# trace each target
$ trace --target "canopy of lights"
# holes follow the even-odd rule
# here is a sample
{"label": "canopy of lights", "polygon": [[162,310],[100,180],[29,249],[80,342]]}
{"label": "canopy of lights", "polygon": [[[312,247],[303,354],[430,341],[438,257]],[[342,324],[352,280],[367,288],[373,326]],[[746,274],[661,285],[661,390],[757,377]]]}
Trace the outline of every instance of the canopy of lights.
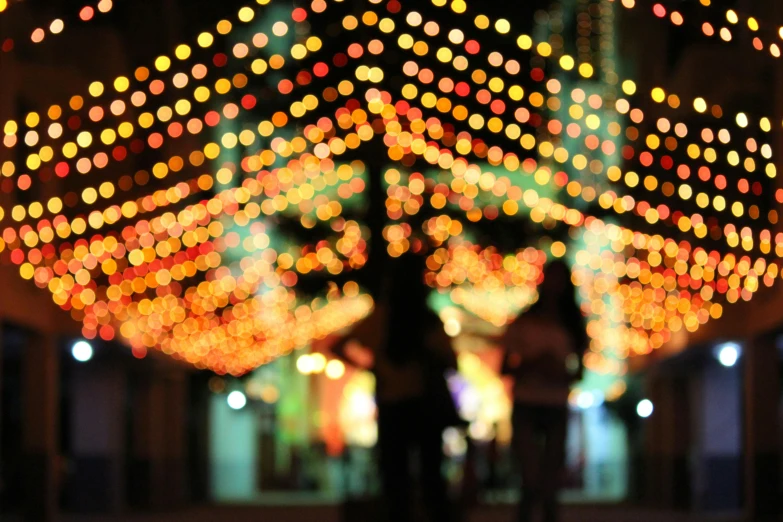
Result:
{"label": "canopy of lights", "polygon": [[[0,164],[3,192],[17,194],[52,183],[51,197],[0,208],[2,260],[14,265],[82,325],[85,338],[122,339],[140,358],[153,348],[202,368],[238,375],[353,324],[369,313],[374,300],[357,281],[372,252],[427,256],[427,282],[457,306],[500,326],[533,301],[546,259],[564,257],[571,263],[591,341],[584,363],[597,374],[623,375],[627,357],[656,350],[679,331],[693,332],[737,300],[750,300],[758,288],[775,284],[783,251],[783,234],[773,234],[783,190],[775,191],[771,116],[726,110],[704,98],[686,99],[663,86],[643,85],[620,72],[615,26],[623,11],[645,9],[652,23],[679,26],[717,45],[748,33],[753,51],[779,60],[781,49],[757,19],[718,10],[701,0],[691,19],[661,3],[638,0],[574,0],[575,34],[567,34],[563,2],[537,14],[531,35],[519,31],[510,20],[483,15],[481,1],[441,0],[402,3],[397,0],[314,0],[294,6],[283,0],[255,0],[127,75],[95,82],[63,102],[2,122],[4,149],[15,149],[14,158]],[[29,41],[0,40],[2,54],[67,38],[68,27],[111,15],[112,0],[102,0],[31,29]],[[382,185],[383,239],[371,237],[367,221],[372,183]],[[519,247],[505,252],[490,240],[495,229],[512,235],[527,226],[538,230]],[[0,16],[14,17],[14,1],[0,0]],[[338,24],[339,39],[320,32],[328,21]],[[302,286],[314,277],[322,283],[317,295]]]}

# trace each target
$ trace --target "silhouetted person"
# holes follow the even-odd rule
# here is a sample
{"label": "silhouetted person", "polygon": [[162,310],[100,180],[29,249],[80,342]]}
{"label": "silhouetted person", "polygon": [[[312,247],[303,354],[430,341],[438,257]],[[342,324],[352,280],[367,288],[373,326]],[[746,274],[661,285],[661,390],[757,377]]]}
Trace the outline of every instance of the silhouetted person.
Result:
{"label": "silhouetted person", "polygon": [[586,344],[586,336],[584,319],[576,303],[569,268],[563,262],[555,261],[545,267],[543,283],[539,287],[539,299],[528,311],[520,315],[508,328],[503,338],[505,353],[502,372],[515,378],[513,390],[514,398],[513,422],[515,443],[520,457],[523,483],[518,518],[519,522],[530,522],[537,506],[542,505],[545,522],[558,521],[558,493],[565,465],[565,445],[568,415],[567,407],[570,384],[581,376],[581,354]]}
{"label": "silhouetted person", "polygon": [[[413,520],[411,455],[418,454],[423,499],[431,522],[449,521],[451,508],[448,500],[447,485],[442,473],[443,455],[442,433],[445,428],[459,421],[444,375],[445,370],[456,369],[456,357],[439,317],[427,308],[426,300],[430,289],[423,282],[425,264],[418,256],[408,254],[393,261],[385,277],[384,289],[373,313],[358,325],[332,348],[334,353],[354,365],[371,369],[376,377],[376,400],[378,411],[378,443],[380,471],[390,522],[407,522]],[[371,351],[372,357],[362,357],[349,349],[349,341],[355,341]]]}

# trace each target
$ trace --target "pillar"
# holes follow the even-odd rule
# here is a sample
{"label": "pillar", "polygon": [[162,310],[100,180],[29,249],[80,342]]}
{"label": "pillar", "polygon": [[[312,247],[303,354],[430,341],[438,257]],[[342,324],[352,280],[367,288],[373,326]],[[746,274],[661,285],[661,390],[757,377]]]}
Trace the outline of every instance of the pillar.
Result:
{"label": "pillar", "polygon": [[188,470],[187,451],[188,446],[186,416],[188,390],[184,372],[178,371],[170,371],[164,376],[165,398],[165,422],[163,434],[163,445],[164,459],[162,471],[166,494],[164,506],[168,508],[179,507],[185,504],[187,499],[187,488],[186,479]]}
{"label": "pillar", "polygon": [[72,371],[70,385],[70,412],[71,470],[70,479],[66,489],[66,503],[69,509],[77,512],[92,511],[115,513],[122,511],[125,503],[125,470],[124,466],[126,403],[126,381],[124,369],[116,364],[103,364],[95,360],[84,363],[77,363]]}
{"label": "pillar", "polygon": [[688,451],[690,442],[689,415],[689,401],[686,377],[664,374],[660,368],[648,377],[647,398],[653,402],[654,410],[652,415],[644,420],[645,448],[645,483],[643,495],[646,503],[652,507],[670,509],[684,509],[689,506],[690,486],[688,459]]}
{"label": "pillar", "polygon": [[181,507],[187,500],[187,459],[189,442],[187,438],[187,414],[188,400],[186,375],[181,368],[167,368],[162,365],[150,364],[142,373],[134,375],[131,387],[132,397],[130,456],[128,467],[129,484],[128,495],[129,503],[135,507],[155,510]]}
{"label": "pillar", "polygon": [[58,447],[59,393],[59,356],[57,339],[53,336],[42,334],[31,334],[24,353],[22,362],[23,446],[23,519],[38,522],[48,522],[57,519],[57,504],[59,484]]}
{"label": "pillar", "polygon": [[742,371],[739,365],[724,368],[711,356],[702,371],[693,378],[692,426],[694,438],[693,481],[693,504],[699,511],[737,511],[741,508],[742,446]]}
{"label": "pillar", "polygon": [[781,511],[781,465],[779,411],[780,397],[780,358],[773,335],[764,335],[752,340],[747,346],[743,355],[744,365],[745,409],[745,464],[745,497],[746,519],[750,521],[778,521]]}
{"label": "pillar", "polygon": [[130,456],[128,464],[128,501],[133,508],[152,509],[164,505],[167,487],[164,476],[165,457],[164,433],[166,424],[165,413],[165,383],[152,367],[143,373],[134,375],[131,387],[132,398]]}

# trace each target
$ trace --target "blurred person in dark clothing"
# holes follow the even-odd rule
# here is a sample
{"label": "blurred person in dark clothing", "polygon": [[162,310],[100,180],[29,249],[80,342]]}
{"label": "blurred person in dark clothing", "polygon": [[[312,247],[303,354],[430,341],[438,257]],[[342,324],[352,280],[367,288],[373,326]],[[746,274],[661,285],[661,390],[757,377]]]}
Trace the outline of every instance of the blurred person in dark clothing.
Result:
{"label": "blurred person in dark clothing", "polygon": [[587,343],[585,323],[575,299],[575,291],[569,267],[561,261],[554,261],[547,265],[540,285],[538,301],[510,324],[501,341],[505,352],[502,373],[514,377],[513,393],[514,397],[513,422],[515,447],[520,457],[523,483],[518,518],[519,522],[530,522],[538,505],[542,505],[545,522],[556,522],[558,518],[558,496],[565,464],[565,446],[568,415],[568,398],[571,384],[581,378],[581,356]]}
{"label": "blurred person in dark clothing", "polygon": [[[457,360],[440,318],[429,309],[426,302],[429,290],[424,281],[425,265],[421,256],[406,254],[400,259],[392,260],[390,269],[386,272],[384,288],[373,312],[333,347],[332,351],[352,365],[372,370],[376,379],[376,400],[378,411],[378,443],[380,471],[390,522],[407,522],[414,519],[413,508],[411,457],[415,452],[418,456],[423,499],[430,521],[437,522],[451,520],[451,507],[448,499],[447,484],[442,472],[444,456],[442,434],[445,428],[460,423],[444,374],[448,370],[456,370]],[[352,344],[351,340],[370,351],[363,356]]]}

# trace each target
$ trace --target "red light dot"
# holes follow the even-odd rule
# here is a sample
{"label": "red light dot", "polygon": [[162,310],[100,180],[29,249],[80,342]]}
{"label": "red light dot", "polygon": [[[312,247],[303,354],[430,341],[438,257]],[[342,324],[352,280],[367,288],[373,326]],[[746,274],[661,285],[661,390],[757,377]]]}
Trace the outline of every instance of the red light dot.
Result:
{"label": "red light dot", "polygon": [[227,63],[228,58],[227,57],[224,53],[217,53],[213,58],[213,64],[217,67],[224,67]]}
{"label": "red light dot", "polygon": [[359,44],[355,43],[350,45],[347,51],[349,56],[355,59],[361,57],[364,51],[363,47]]}
{"label": "red light dot", "polygon": [[658,17],[662,18],[662,17],[666,16],[666,10],[664,6],[660,4],[655,4],[653,7],[653,13]]}
{"label": "red light dot", "polygon": [[470,93],[470,86],[465,82],[460,82],[456,84],[455,91],[458,95],[464,97],[469,95]]}
{"label": "red light dot", "polygon": [[220,114],[215,111],[210,111],[205,115],[204,120],[207,125],[213,127],[217,125],[220,121]]}
{"label": "red light dot", "polygon": [[160,80],[155,80],[150,83],[149,88],[150,92],[154,95],[159,95],[163,92],[165,88],[165,84]]}
{"label": "red light dot", "polygon": [[55,172],[58,177],[64,177],[68,175],[70,170],[68,164],[64,162],[59,162],[55,167]]}
{"label": "red light dot", "polygon": [[31,185],[31,178],[28,174],[24,174],[18,177],[17,185],[19,189],[24,191],[29,189]]}
{"label": "red light dot", "polygon": [[148,139],[148,143],[151,148],[156,149],[163,145],[163,136],[159,133],[152,133]]}
{"label": "red light dot", "polygon": [[182,135],[183,131],[183,128],[181,124],[177,122],[174,122],[169,125],[168,129],[168,133],[171,137],[176,138],[177,138]]}
{"label": "red light dot", "polygon": [[502,114],[505,110],[505,103],[501,100],[498,99],[493,101],[490,106],[491,110],[496,114]]}
{"label": "red light dot", "polygon": [[539,114],[531,114],[529,118],[529,123],[534,127],[538,127],[541,125],[542,121],[542,116]]}
{"label": "red light dot", "polygon": [[290,80],[284,79],[279,82],[278,86],[278,90],[283,94],[289,94],[293,89],[293,84]]}
{"label": "red light dot", "polygon": [[329,68],[327,64],[323,62],[319,62],[313,67],[313,71],[316,76],[319,77],[323,77],[327,75],[329,71]]}
{"label": "red light dot", "polygon": [[241,104],[244,109],[249,110],[255,107],[257,102],[255,96],[248,94],[243,97],[241,101]]}
{"label": "red light dot", "polygon": [[715,184],[717,188],[722,190],[726,188],[727,184],[726,179],[724,175],[717,175],[715,178]]}
{"label": "red light dot", "polygon": [[338,53],[334,56],[333,61],[334,65],[338,67],[342,67],[346,65],[348,62],[348,57],[343,53]]}
{"label": "red light dot", "polygon": [[307,17],[307,12],[305,9],[301,8],[297,8],[293,10],[292,15],[292,19],[296,22],[303,22]]}
{"label": "red light dot", "polygon": [[44,30],[40,28],[36,28],[33,32],[31,36],[31,40],[35,43],[38,43],[44,40],[45,34]]}
{"label": "red light dot", "polygon": [[118,146],[113,149],[112,154],[113,158],[117,161],[121,161],[125,159],[127,156],[127,149],[122,146]]}
{"label": "red light dot", "polygon": [[101,338],[106,341],[112,340],[115,334],[113,326],[108,325],[103,325],[100,329],[99,334]]}
{"label": "red light dot", "polygon": [[130,147],[131,151],[135,154],[139,154],[144,150],[145,146],[144,141],[140,139],[136,139],[131,142]]}
{"label": "red light dot", "polygon": [[94,10],[91,6],[86,6],[80,11],[79,16],[83,21],[88,21],[92,19],[94,15]]}
{"label": "red light dot", "polygon": [[[401,100],[395,104],[395,106],[397,114],[402,115],[402,116],[406,115],[410,107],[409,103],[407,101]],[[357,179],[359,178],[354,178]]]}
{"label": "red light dot", "polygon": [[13,39],[9,38],[7,38],[7,39],[3,41],[2,47],[2,51],[4,52],[8,52],[12,51],[14,47],[14,43]]}
{"label": "red light dot", "polygon": [[480,45],[477,41],[473,40],[470,40],[466,42],[465,47],[466,51],[470,54],[477,54],[480,50]]}

